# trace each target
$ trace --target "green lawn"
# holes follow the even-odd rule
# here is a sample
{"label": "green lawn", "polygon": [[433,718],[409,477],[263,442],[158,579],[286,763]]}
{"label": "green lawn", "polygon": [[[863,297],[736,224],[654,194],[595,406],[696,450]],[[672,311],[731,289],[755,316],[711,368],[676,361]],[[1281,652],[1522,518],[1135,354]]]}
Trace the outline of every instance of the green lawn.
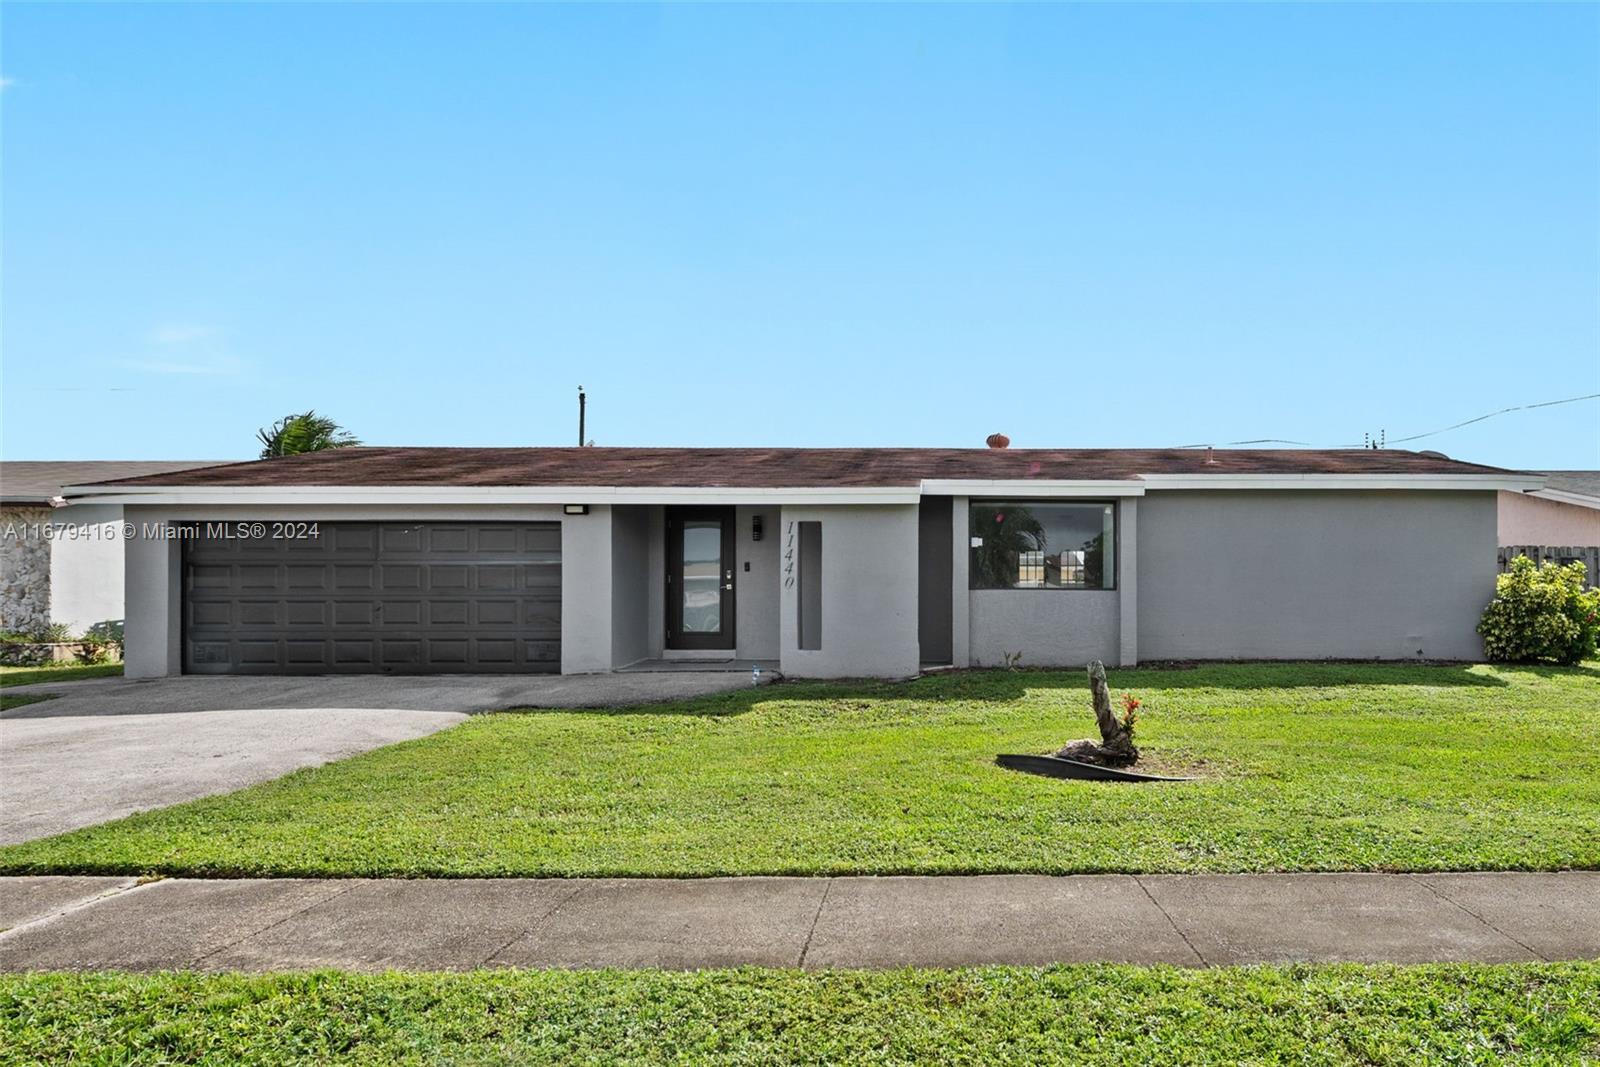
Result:
{"label": "green lawn", "polygon": [[969,672],[895,684],[781,685],[668,706],[589,712],[518,712],[477,717],[444,732],[247,789],[0,851],[0,871],[288,875],[684,875],[794,873],[1534,869],[1600,866],[1600,670],[1596,669],[1288,664],[1113,672],[1112,685],[1147,699],[1139,740],[1158,761],[1199,768],[1203,781],[1144,785],[1061,782],[998,769],[995,753],[1044,751],[1092,729],[1081,673]]}
{"label": "green lawn", "polygon": [[0,665],[0,687],[25,685],[47,682],[61,682],[109,676],[120,676],[123,671],[123,663],[87,664],[73,662],[52,664],[47,666],[18,666]]}
{"label": "green lawn", "polygon": [[[82,679],[121,675],[123,670],[122,663],[99,664],[59,663],[41,667],[31,667],[0,665],[0,688],[46,682],[71,681]],[[49,699],[49,694],[11,694],[0,692],[0,712]]]}
{"label": "green lawn", "polygon": [[547,971],[361,976],[327,972],[304,975],[38,975],[0,977],[0,1063],[278,1064],[551,1062],[920,1063],[1237,1064],[1583,1063],[1600,1054],[1600,964],[1413,967],[1351,966],[1188,970],[1110,966],[828,973],[764,970],[683,972]]}

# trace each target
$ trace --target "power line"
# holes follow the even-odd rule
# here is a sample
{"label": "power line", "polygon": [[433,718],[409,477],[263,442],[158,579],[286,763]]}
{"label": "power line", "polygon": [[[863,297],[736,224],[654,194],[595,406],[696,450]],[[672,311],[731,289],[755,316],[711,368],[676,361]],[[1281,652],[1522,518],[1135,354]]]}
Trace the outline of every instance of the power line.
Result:
{"label": "power line", "polygon": [[[1600,399],[1600,393],[1596,393],[1549,401],[1507,407],[1445,427],[1419,434],[1394,439],[1387,444],[1397,444],[1419,440],[1471,425],[1507,413],[1561,405],[1589,400]],[[1229,447],[1262,444],[1283,444],[1307,447],[1316,447],[1307,442],[1282,439],[1253,439],[1225,443],[1220,445],[1210,442],[1173,446],[1169,446],[1178,449],[1188,449],[1210,447]],[[1368,447],[1364,445],[1343,445],[1334,447],[1348,449]]]}
{"label": "power line", "polygon": [[1254,439],[1224,443],[1219,445],[1212,443],[1202,443],[1177,446],[1168,446],[1177,449],[1188,449],[1210,447],[1231,447],[1244,445],[1267,444],[1283,444],[1314,447],[1308,442],[1282,439]]}
{"label": "power line", "polygon": [[1395,439],[1393,443],[1402,443],[1421,439],[1467,426],[1503,414],[1517,411],[1534,409],[1600,398],[1600,393],[1557,400],[1508,407],[1449,426],[1424,433]]}

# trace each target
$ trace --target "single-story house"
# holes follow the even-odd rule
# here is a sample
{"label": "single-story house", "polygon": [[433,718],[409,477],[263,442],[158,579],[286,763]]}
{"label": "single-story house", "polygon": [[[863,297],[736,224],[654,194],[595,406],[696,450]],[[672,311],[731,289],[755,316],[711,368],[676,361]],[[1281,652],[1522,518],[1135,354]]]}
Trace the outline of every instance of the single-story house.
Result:
{"label": "single-story house", "polygon": [[928,665],[1049,665],[1230,658],[1480,659],[1475,625],[1494,588],[1499,493],[1539,490],[1543,477],[1406,451],[841,448],[409,448],[363,447],[68,487],[69,499],[119,507],[136,532],[126,543],[126,661],[129,675],[373,672],[600,672],[689,659],[769,663],[789,677],[908,676]]}
{"label": "single-story house", "polygon": [[1541,472],[1546,481],[1543,488],[1523,493],[1503,492],[1499,494],[1499,520],[1500,566],[1504,570],[1517,555],[1525,555],[1536,560],[1558,563],[1584,562],[1588,586],[1600,585],[1600,471],[1565,470]]}
{"label": "single-story house", "polygon": [[1600,546],[1600,471],[1562,470],[1541,472],[1546,481],[1543,488],[1527,492],[1502,492],[1499,496],[1499,541],[1502,546]]}
{"label": "single-story house", "polygon": [[123,620],[124,547],[119,527],[123,515],[119,505],[85,502],[68,507],[60,494],[67,485],[165,473],[206,465],[196,461],[5,461],[0,463],[0,630],[33,633],[53,624],[65,625],[77,634],[96,624]]}

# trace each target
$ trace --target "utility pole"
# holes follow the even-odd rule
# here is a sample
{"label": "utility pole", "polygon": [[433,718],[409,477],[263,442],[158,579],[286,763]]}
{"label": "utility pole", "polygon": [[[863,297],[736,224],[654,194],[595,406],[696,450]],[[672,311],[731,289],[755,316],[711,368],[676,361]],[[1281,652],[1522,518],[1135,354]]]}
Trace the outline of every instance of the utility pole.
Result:
{"label": "utility pole", "polygon": [[585,443],[586,395],[581,384],[578,388],[579,421],[578,432],[578,446],[583,447]]}

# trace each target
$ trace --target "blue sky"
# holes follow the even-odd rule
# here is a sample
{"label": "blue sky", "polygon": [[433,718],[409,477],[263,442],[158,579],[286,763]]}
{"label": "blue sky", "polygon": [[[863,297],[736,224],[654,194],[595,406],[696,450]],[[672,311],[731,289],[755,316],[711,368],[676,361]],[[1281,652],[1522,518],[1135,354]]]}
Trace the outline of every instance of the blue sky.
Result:
{"label": "blue sky", "polygon": [[[146,6],[6,5],[3,14],[3,452],[9,459],[249,457],[256,426],[312,405],[375,444],[570,444],[577,384],[590,390],[590,435],[603,445],[976,445],[997,429],[1019,446],[1156,446],[1280,437],[1327,447],[1430,430],[1501,407],[1600,391],[1600,6],[1343,5],[979,7]],[[1503,416],[1417,445],[1480,461],[1523,467],[1600,467],[1600,401]]]}

